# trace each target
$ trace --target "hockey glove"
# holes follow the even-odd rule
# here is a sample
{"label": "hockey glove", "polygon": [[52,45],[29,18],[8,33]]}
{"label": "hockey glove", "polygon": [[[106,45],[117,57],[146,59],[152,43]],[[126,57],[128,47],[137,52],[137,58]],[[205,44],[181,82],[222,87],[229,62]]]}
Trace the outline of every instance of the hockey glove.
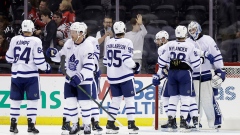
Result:
{"label": "hockey glove", "polygon": [[135,66],[136,67],[132,68],[134,72],[134,74],[138,74],[139,73],[141,69],[141,65],[137,62],[135,62]]}
{"label": "hockey glove", "polygon": [[94,72],[94,76],[97,78],[99,78],[101,75],[101,70],[100,70],[96,72]]}
{"label": "hockey glove", "polygon": [[226,77],[226,73],[224,69],[218,69],[214,71],[216,75],[217,75],[224,81]]}
{"label": "hockey glove", "polygon": [[70,82],[68,83],[74,87],[77,87],[83,80],[81,75],[79,74],[74,75],[71,79],[70,77]]}
{"label": "hockey glove", "polygon": [[160,85],[160,76],[156,74],[155,73],[152,77],[152,84],[155,86]]}
{"label": "hockey glove", "polygon": [[51,67],[49,63],[45,64],[47,65],[47,70],[46,68],[45,73],[49,74],[50,72],[51,74]]}
{"label": "hockey glove", "polygon": [[208,52],[205,51],[204,53],[204,57],[208,59],[212,65],[214,63],[214,59],[213,55],[208,53]]}
{"label": "hockey glove", "polygon": [[59,51],[55,48],[48,48],[46,51],[46,55],[48,58],[55,57],[58,52]]}

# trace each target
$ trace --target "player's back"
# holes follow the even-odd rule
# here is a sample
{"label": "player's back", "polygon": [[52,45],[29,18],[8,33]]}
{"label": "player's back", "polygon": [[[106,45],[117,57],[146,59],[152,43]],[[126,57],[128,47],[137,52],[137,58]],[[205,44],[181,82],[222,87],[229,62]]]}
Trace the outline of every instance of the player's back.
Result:
{"label": "player's back", "polygon": [[86,40],[88,40],[92,42],[94,50],[94,63],[97,67],[97,70],[96,71],[100,70],[99,69],[99,61],[100,49],[98,41],[95,37],[89,36],[88,36]]}
{"label": "player's back", "polygon": [[197,52],[194,51],[194,47],[195,48],[193,44],[188,42],[182,41],[184,42],[176,41],[172,41],[167,44],[168,53],[169,53],[168,55],[170,56],[170,60],[172,60],[177,59],[182,61],[180,62],[183,62],[187,64],[191,67],[192,67],[196,68],[195,67],[199,66],[199,62],[200,60],[198,55]]}
{"label": "player's back", "polygon": [[[20,35],[18,36],[16,36],[11,40],[9,49],[7,52],[7,58],[8,56],[10,60],[11,61],[7,60],[12,63],[12,77],[30,77],[37,76],[39,75],[38,70],[38,66],[41,66],[42,64],[46,64],[44,56],[42,50],[42,43],[40,39],[36,37],[30,36],[31,37],[27,37]],[[45,65],[43,69],[46,68]]]}
{"label": "player's back", "polygon": [[110,84],[114,84],[119,83],[132,79],[134,75],[133,72],[132,68],[135,66],[135,62],[132,60],[133,52],[133,45],[131,40],[124,38],[113,38],[109,40],[106,45],[106,50],[104,58],[104,65],[107,66],[107,76]]}

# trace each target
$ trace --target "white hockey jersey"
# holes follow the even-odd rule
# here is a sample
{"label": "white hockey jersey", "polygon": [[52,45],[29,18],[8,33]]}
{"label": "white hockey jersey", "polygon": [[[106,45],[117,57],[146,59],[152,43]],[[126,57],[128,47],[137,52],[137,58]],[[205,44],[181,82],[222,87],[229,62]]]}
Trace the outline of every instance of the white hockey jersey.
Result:
{"label": "white hockey jersey", "polygon": [[45,61],[44,55],[42,49],[42,42],[39,38],[31,36],[32,37],[27,37],[20,35],[13,37],[11,40],[9,48],[6,54],[6,60],[10,63],[12,63],[12,67],[11,69],[13,78],[22,77],[24,78],[33,77],[39,76],[38,69],[43,70],[47,70],[47,64]]}
{"label": "white hockey jersey", "polygon": [[[158,48],[158,64],[160,64],[160,57],[165,49],[166,49],[167,43],[162,45]],[[160,72],[161,70],[159,65],[159,68],[157,74],[161,76],[162,76],[162,73]],[[169,63],[167,66],[169,67]],[[169,42],[171,42],[170,40]]]}
{"label": "white hockey jersey", "polygon": [[60,25],[57,29],[56,37],[61,40],[64,40],[65,41],[71,37],[70,32],[70,24],[68,23],[64,23]]}
{"label": "white hockey jersey", "polygon": [[[93,79],[94,61],[94,52],[93,45],[90,40],[85,40],[81,43],[77,45],[78,44],[74,44],[74,40],[73,42],[72,39],[68,39],[65,43],[63,48],[60,50],[59,55],[55,56],[58,57],[62,57],[60,56],[65,55],[66,69],[66,73],[71,77],[77,74],[82,77],[84,81],[79,84],[81,85],[88,84],[92,84]],[[66,83],[70,81],[66,79]],[[57,61],[55,62],[59,62],[61,61]]]}
{"label": "white hockey jersey", "polygon": [[[212,79],[211,69],[219,69],[223,68],[224,64],[223,63],[223,59],[220,51],[216,43],[211,37],[207,35],[203,35],[201,38],[196,41],[195,41],[190,38],[189,38],[185,41],[193,43],[195,46],[197,48],[203,51],[207,51],[208,53],[213,55],[214,57],[214,64],[212,65],[208,59],[205,59],[203,64],[201,66],[201,72],[202,70],[201,79],[203,81],[207,81]],[[193,79],[195,80],[199,80],[200,78],[200,68],[198,68],[193,70]]]}
{"label": "white hockey jersey", "polygon": [[135,66],[135,63],[132,58],[133,54],[133,44],[131,40],[124,38],[111,38],[107,43],[106,45],[103,63],[107,68],[107,72],[108,82],[111,84],[115,84],[120,83],[133,79],[134,76],[132,68],[136,67]]}
{"label": "white hockey jersey", "polygon": [[178,59],[187,64],[191,67],[194,68],[198,68],[200,65],[200,57],[195,49],[194,45],[192,43],[186,42],[171,41],[166,44],[166,46],[165,50],[163,50],[162,54],[159,59],[159,66],[162,68],[169,64],[171,60],[176,59]]}
{"label": "white hockey jersey", "polygon": [[94,50],[94,62],[95,66],[94,71],[99,71],[99,62],[100,48],[98,41],[95,37],[90,36],[86,38],[86,40],[90,40],[92,42]]}

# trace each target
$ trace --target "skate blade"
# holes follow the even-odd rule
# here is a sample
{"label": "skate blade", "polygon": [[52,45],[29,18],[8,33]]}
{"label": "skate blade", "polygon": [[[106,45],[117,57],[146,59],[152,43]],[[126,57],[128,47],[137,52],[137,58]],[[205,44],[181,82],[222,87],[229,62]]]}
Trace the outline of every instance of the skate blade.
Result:
{"label": "skate blade", "polygon": [[102,131],[94,131],[93,134],[96,135],[102,135]]}
{"label": "skate blade", "polygon": [[177,132],[177,129],[169,128],[167,128],[165,132]]}
{"label": "skate blade", "polygon": [[69,131],[67,130],[62,130],[62,131],[61,135],[69,135]]}
{"label": "skate blade", "polygon": [[70,134],[70,133],[66,135],[81,135],[85,133],[83,132],[85,131],[82,130],[78,131],[78,132],[74,134]]}
{"label": "skate blade", "polygon": [[191,129],[180,128],[180,132],[187,133],[191,131]]}
{"label": "skate blade", "polygon": [[28,132],[28,135],[38,135],[40,133],[36,133]]}
{"label": "skate blade", "polygon": [[118,130],[107,129],[106,134],[117,134],[118,132]]}
{"label": "skate blade", "polygon": [[161,128],[161,131],[164,132],[168,132],[168,128]]}
{"label": "skate blade", "polygon": [[130,135],[131,134],[138,134],[138,130],[128,129]]}
{"label": "skate blade", "polygon": [[18,133],[11,132],[10,135],[17,135]]}

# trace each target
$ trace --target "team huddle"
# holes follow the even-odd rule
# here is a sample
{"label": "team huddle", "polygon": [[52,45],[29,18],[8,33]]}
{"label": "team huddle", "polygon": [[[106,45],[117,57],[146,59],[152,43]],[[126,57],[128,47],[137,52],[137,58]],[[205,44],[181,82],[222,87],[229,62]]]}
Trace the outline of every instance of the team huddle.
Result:
{"label": "team huddle", "polygon": [[[45,57],[51,58],[52,61],[60,63],[62,72],[66,76],[64,87],[64,103],[62,131],[62,135],[91,134],[92,130],[100,134],[103,129],[99,125],[99,108],[105,109],[98,103],[99,85],[99,80],[101,73],[99,69],[99,57],[100,51],[97,39],[88,35],[87,26],[84,22],[75,22],[70,27],[70,34],[71,38],[66,41],[62,49],[59,51],[55,48],[48,48],[44,54],[42,48],[42,43],[40,39],[32,36],[34,25],[32,21],[28,20],[23,20],[22,25],[23,34],[13,37],[6,55],[7,62],[12,63],[12,72],[10,96],[11,101],[10,114],[10,131],[13,135],[18,133],[17,124],[20,113],[20,106],[26,92],[28,102],[27,105],[28,133],[35,134],[40,133],[35,127],[37,112],[37,105],[40,97],[39,76],[38,69],[51,74],[51,66],[45,61]],[[199,24],[193,21],[189,24],[188,29],[184,26],[178,26],[175,31],[176,40],[172,41],[168,41],[169,36],[166,31],[161,31],[156,34],[155,43],[160,46],[158,50],[159,55],[158,60],[159,68],[157,74],[153,75],[152,81],[153,85],[160,85],[161,78],[166,78],[162,100],[168,119],[168,123],[160,127],[165,131],[177,131],[176,114],[178,101],[181,100],[180,121],[180,131],[186,132],[201,127],[199,116],[202,106],[207,116],[209,127],[214,128],[221,128],[221,113],[214,96],[217,95],[217,89],[225,79],[225,73],[221,54],[214,40],[209,36],[201,34],[201,28]],[[134,98],[135,94],[134,79],[134,75],[140,72],[141,66],[138,62],[134,62],[132,58],[134,53],[133,44],[131,40],[124,38],[126,27],[124,23],[120,21],[114,23],[113,28],[115,37],[107,41],[103,62],[107,69],[107,78],[110,85],[112,100],[106,112],[108,116],[106,128],[106,134],[117,134],[119,131],[119,127],[115,126],[116,119],[121,102],[124,97],[129,133],[136,134],[139,129],[135,124],[135,109]],[[80,107],[83,125],[79,126],[79,109]],[[189,31],[190,38],[186,38]],[[194,125],[189,125],[191,120]]]}

